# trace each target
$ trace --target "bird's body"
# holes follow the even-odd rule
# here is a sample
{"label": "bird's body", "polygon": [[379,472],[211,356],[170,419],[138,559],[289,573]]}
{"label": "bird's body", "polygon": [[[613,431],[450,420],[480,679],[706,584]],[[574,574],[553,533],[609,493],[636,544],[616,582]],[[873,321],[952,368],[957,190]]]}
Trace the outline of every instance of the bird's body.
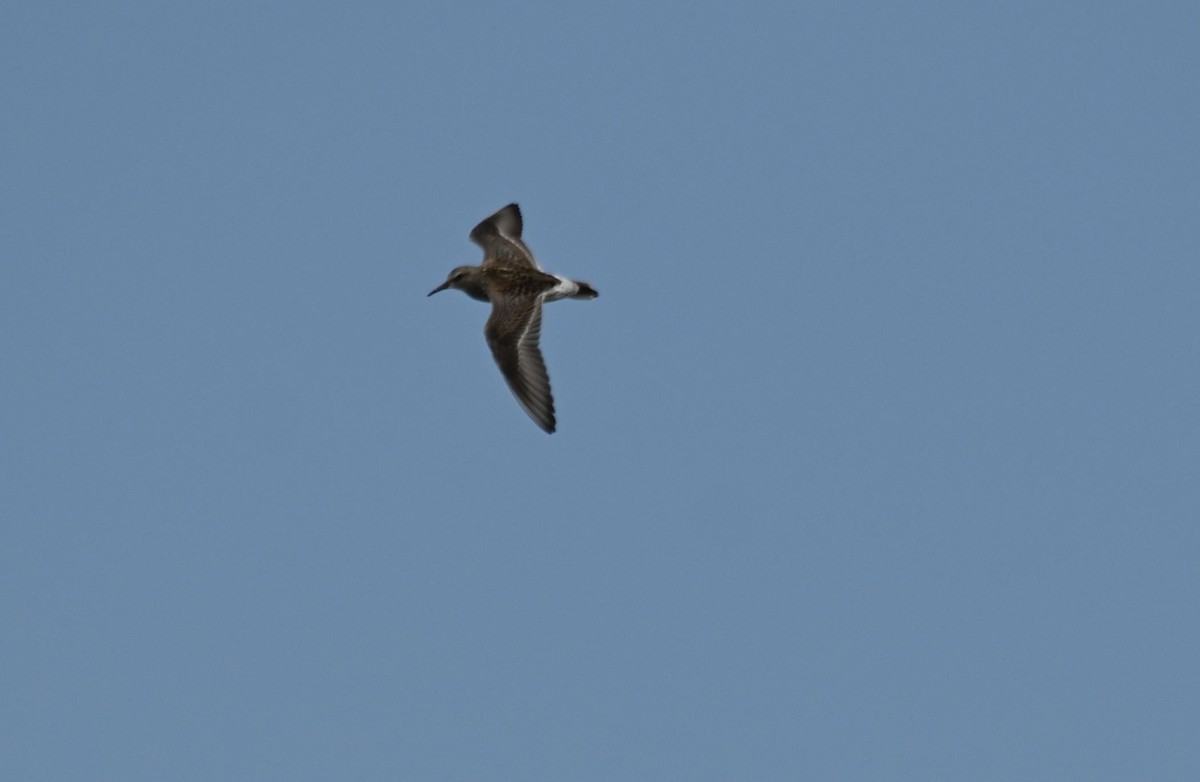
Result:
{"label": "bird's body", "polygon": [[548,433],[555,432],[556,420],[549,380],[539,344],[543,303],[564,298],[591,299],[599,295],[589,284],[546,273],[541,269],[521,237],[523,224],[519,207],[513,202],[477,225],[469,237],[484,249],[484,260],[480,266],[460,266],[453,270],[443,284],[431,291],[430,295],[449,288],[460,289],[473,299],[492,302],[492,312],[485,326],[485,337],[496,361],[516,399],[535,422]]}

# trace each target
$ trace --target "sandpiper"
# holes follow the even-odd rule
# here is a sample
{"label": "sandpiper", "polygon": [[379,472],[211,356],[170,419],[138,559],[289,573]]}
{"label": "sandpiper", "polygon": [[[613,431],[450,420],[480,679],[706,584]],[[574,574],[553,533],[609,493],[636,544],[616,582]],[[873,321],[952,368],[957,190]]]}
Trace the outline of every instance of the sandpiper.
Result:
{"label": "sandpiper", "polygon": [[523,223],[518,205],[512,202],[478,224],[470,233],[470,239],[483,248],[484,258],[481,266],[460,266],[451,271],[445,282],[430,292],[429,296],[448,288],[457,288],[476,300],[492,302],[492,311],[484,330],[487,343],[510,389],[526,413],[547,433],[555,432],[556,420],[548,375],[539,346],[543,303],[564,298],[593,299],[599,294],[589,284],[545,273],[521,238]]}

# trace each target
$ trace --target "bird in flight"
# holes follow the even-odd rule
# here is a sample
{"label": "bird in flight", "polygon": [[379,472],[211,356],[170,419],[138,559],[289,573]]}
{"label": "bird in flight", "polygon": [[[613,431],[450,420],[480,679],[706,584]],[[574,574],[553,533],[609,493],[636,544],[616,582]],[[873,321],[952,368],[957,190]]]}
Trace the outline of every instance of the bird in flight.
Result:
{"label": "bird in flight", "polygon": [[484,329],[486,341],[500,370],[516,399],[528,415],[548,434],[556,430],[554,405],[548,375],[539,345],[543,303],[564,298],[593,299],[599,294],[589,284],[544,272],[522,239],[523,220],[518,205],[512,202],[478,224],[470,233],[470,239],[483,249],[484,257],[481,266],[459,266],[451,271],[445,282],[430,292],[429,296],[449,288],[461,290],[473,299],[491,302],[492,310]]}

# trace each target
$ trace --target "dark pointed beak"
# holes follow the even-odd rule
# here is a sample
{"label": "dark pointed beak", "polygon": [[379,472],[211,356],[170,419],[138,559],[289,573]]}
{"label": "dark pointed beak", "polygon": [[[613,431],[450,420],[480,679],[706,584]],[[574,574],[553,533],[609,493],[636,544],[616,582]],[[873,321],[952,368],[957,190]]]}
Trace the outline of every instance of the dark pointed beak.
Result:
{"label": "dark pointed beak", "polygon": [[448,279],[447,281],[437,287],[430,292],[427,296],[431,296],[450,287],[450,283]]}

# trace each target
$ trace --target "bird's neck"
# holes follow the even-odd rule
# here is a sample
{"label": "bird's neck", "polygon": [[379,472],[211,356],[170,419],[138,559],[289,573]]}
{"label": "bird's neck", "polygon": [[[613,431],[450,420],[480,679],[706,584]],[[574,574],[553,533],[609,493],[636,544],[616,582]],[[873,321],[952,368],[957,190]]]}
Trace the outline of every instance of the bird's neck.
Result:
{"label": "bird's neck", "polygon": [[476,270],[474,273],[468,276],[459,283],[457,287],[472,298],[481,301],[489,301],[486,289],[483,283],[482,274],[482,270]]}

